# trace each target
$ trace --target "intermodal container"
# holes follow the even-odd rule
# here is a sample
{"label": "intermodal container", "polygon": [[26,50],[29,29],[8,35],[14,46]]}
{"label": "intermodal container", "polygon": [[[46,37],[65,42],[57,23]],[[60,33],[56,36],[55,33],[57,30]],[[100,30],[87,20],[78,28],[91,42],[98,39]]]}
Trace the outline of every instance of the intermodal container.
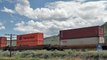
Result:
{"label": "intermodal container", "polygon": [[97,37],[105,35],[104,34],[104,32],[102,31],[104,31],[102,27],[100,26],[95,26],[91,27],[87,27],[75,29],[63,30],[60,31],[60,40],[64,40],[67,39],[65,40],[70,39],[80,38],[91,37]]}
{"label": "intermodal container", "polygon": [[7,43],[7,38],[5,37],[0,37],[0,48],[5,47],[6,47]]}
{"label": "intermodal container", "polygon": [[24,41],[33,40],[43,40],[43,33],[33,33],[29,34],[17,35],[17,40],[24,40],[22,41],[26,40]]}
{"label": "intermodal container", "polygon": [[[61,46],[71,46],[73,48],[77,47],[78,48],[86,47],[85,48],[87,47],[88,49],[89,46],[94,47],[94,49],[96,45],[100,43],[104,43],[104,37],[89,37],[87,38],[81,38],[73,39],[69,39],[61,40],[60,42]],[[92,45],[93,45],[94,46],[92,46]]]}
{"label": "intermodal container", "polygon": [[33,33],[29,34],[17,35],[17,46],[30,46],[43,45],[43,33]]}

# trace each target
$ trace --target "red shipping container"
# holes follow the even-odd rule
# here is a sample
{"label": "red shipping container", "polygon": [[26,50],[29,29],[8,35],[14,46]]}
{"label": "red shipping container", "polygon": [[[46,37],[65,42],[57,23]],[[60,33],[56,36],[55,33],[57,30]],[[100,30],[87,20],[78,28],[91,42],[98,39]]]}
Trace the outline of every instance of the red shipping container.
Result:
{"label": "red shipping container", "polygon": [[32,42],[28,42],[22,43],[24,42],[20,43],[19,42],[18,46],[36,46],[38,44],[36,43]]}
{"label": "red shipping container", "polygon": [[20,46],[24,45],[31,46],[41,45],[40,44],[39,42],[29,41],[24,42],[26,41],[23,42],[22,40],[22,42],[18,42],[18,46],[22,45]]}
{"label": "red shipping container", "polygon": [[64,30],[60,31],[60,40],[69,39],[81,38],[88,37],[94,37],[103,36],[104,32],[103,33],[103,28],[100,26],[94,26],[92,27],[87,27],[75,29]]}
{"label": "red shipping container", "polygon": [[29,34],[17,35],[17,40],[43,40],[43,33],[33,33]]}
{"label": "red shipping container", "polygon": [[6,47],[7,43],[7,38],[5,37],[0,37],[0,48],[5,47]]}
{"label": "red shipping container", "polygon": [[6,44],[0,44],[1,46],[0,45],[1,49],[2,47],[6,47]]}
{"label": "red shipping container", "polygon": [[[18,41],[17,44],[20,45],[24,45],[22,44],[27,45],[31,45],[29,44],[33,45],[31,44],[36,44],[37,46],[38,42],[39,41],[34,40],[31,40],[27,41]],[[40,39],[40,41],[41,41],[41,40]]]}
{"label": "red shipping container", "polygon": [[[32,34],[28,34],[18,35],[17,38],[17,46],[19,46],[22,45],[20,46],[25,45],[30,46],[43,45],[43,38],[43,33],[30,33]],[[40,41],[42,42],[42,43],[37,42]]]}
{"label": "red shipping container", "polygon": [[38,45],[42,45],[43,43],[43,41],[38,41],[38,43],[37,41]]}
{"label": "red shipping container", "polygon": [[43,38],[43,34],[39,34],[38,32],[37,37],[38,40],[43,40],[44,36]]}

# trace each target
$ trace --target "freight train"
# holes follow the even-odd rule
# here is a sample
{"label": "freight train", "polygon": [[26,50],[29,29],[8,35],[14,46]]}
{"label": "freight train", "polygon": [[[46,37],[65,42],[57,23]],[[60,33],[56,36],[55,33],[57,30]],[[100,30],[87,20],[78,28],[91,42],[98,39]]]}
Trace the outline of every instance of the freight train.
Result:
{"label": "freight train", "polygon": [[6,39],[5,37],[1,37],[0,40],[0,48],[6,50],[23,50],[38,49],[43,49],[52,50],[56,49],[60,50],[65,49],[84,49],[89,48],[87,49],[92,48],[96,48],[96,45],[100,44],[101,46],[102,44],[102,48],[107,49],[107,23],[103,24],[105,25],[97,26],[87,27],[74,29],[62,30],[60,31],[58,36],[50,37],[48,38],[50,39],[46,38],[44,39],[43,33],[33,33],[27,34],[17,35],[16,46],[11,46],[13,47],[6,46],[7,42],[6,44]]}

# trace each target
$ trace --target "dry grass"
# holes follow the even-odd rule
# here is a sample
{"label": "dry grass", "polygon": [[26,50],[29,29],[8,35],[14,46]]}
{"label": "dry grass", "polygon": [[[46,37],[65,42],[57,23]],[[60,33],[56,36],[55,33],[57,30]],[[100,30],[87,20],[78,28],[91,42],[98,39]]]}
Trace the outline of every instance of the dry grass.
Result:
{"label": "dry grass", "polygon": [[1,60],[3,59],[8,60],[99,60],[97,59],[103,60],[107,60],[107,51],[100,51],[102,52],[94,51],[88,51],[90,50],[82,51],[71,50],[57,51],[58,50],[53,51],[41,50],[35,50],[37,51],[31,50],[27,50],[29,51],[23,51],[19,52],[19,51],[12,52],[12,58],[9,58],[9,51],[0,51],[0,57],[2,57],[2,59],[0,59]]}
{"label": "dry grass", "polygon": [[55,58],[44,59],[36,58],[38,59],[34,58],[26,58],[28,59],[24,58],[0,58],[0,60],[84,60],[79,57],[75,58],[66,58],[68,57],[64,58],[57,58],[59,57]]}

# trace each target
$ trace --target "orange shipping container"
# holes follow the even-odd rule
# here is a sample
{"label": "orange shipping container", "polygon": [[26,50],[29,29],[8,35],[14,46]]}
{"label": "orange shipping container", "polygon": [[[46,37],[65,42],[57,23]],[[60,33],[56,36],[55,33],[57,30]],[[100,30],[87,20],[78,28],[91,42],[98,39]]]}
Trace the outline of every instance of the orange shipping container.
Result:
{"label": "orange shipping container", "polygon": [[29,40],[43,40],[43,33],[33,33],[29,34],[17,35],[17,40],[24,40],[28,41]]}
{"label": "orange shipping container", "polygon": [[24,45],[29,46],[44,45],[43,44],[43,33],[30,33],[32,34],[28,34],[18,35],[17,38],[17,46],[26,46]]}
{"label": "orange shipping container", "polygon": [[22,42],[24,41],[20,42],[17,42],[18,46],[24,46],[22,45],[26,46],[24,45],[29,46],[34,46],[39,45],[43,45],[43,41],[41,40],[39,41],[28,41],[24,42],[26,41]]}

